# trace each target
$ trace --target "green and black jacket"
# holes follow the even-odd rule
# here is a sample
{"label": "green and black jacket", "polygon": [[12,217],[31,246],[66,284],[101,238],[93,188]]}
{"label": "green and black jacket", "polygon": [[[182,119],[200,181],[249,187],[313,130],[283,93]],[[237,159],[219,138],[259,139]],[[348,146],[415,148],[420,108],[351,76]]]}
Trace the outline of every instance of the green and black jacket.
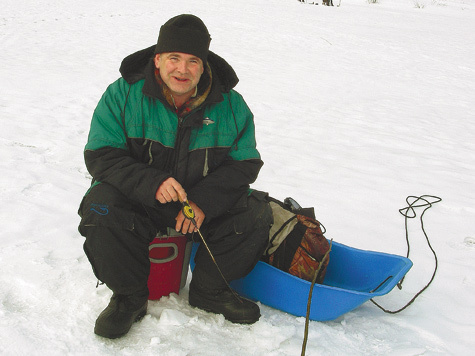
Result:
{"label": "green and black jacket", "polygon": [[211,52],[208,59],[209,69],[202,75],[198,88],[198,97],[204,92],[208,93],[203,103],[183,115],[178,115],[176,109],[168,103],[161,87],[155,78],[153,60],[154,45],[125,58],[120,69],[122,77],[108,87],[94,112],[87,144],[85,150],[85,162],[95,184],[107,183],[117,188],[132,201],[149,206],[157,204],[155,193],[162,182],[169,177],[175,177],[184,187],[190,200],[196,203],[209,218],[220,216],[232,207],[248,190],[250,184],[254,182],[263,163],[256,148],[253,115],[241,96],[233,88],[239,81],[232,67],[222,58]]}

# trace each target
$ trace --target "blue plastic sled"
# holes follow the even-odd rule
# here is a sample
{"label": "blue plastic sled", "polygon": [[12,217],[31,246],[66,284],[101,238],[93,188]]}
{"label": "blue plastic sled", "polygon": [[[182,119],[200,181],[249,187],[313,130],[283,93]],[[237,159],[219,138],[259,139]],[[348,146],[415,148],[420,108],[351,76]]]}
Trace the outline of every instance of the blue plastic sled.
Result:
{"label": "blue plastic sled", "polygon": [[[321,321],[333,320],[359,306],[374,297],[384,295],[390,292],[412,266],[412,262],[407,258],[395,255],[353,248],[333,241],[329,264],[323,284],[315,284],[312,296],[310,315],[310,320]],[[284,272],[266,263],[260,261],[246,277],[231,282],[231,286],[240,294],[250,299],[297,316],[306,316],[308,299],[311,283]],[[194,243],[191,261],[191,268],[194,269],[194,257],[198,244]]]}

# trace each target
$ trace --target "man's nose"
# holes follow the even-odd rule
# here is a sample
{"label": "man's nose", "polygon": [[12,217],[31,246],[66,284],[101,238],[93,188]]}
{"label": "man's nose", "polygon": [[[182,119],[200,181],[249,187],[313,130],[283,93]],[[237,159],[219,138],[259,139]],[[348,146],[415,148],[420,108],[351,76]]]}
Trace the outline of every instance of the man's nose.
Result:
{"label": "man's nose", "polygon": [[180,73],[186,73],[188,71],[188,67],[186,62],[184,61],[180,61],[177,66],[177,70],[178,69]]}

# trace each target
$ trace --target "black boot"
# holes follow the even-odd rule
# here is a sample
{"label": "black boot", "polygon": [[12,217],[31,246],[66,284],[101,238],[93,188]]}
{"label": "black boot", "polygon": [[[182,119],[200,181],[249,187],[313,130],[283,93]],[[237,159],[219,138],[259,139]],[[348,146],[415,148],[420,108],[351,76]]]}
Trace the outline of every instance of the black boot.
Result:
{"label": "black boot", "polygon": [[121,337],[128,333],[133,323],[141,319],[146,313],[148,301],[148,294],[144,295],[125,295],[113,294],[109,304],[100,314],[96,321],[94,331],[97,335],[108,338],[113,339]]}
{"label": "black boot", "polygon": [[238,297],[227,288],[217,290],[213,289],[204,289],[192,280],[190,284],[189,297],[189,304],[194,307],[218,314],[223,314],[226,319],[234,323],[247,324],[252,324],[259,320],[260,316],[260,310],[257,304],[249,300],[242,297]]}

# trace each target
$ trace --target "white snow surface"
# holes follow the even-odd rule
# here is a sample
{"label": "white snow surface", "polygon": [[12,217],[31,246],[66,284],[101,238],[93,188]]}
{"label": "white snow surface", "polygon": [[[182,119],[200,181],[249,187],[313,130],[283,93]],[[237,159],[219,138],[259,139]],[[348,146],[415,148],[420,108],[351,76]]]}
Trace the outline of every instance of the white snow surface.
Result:
{"label": "white snow surface", "polygon": [[[233,65],[241,81],[236,88],[244,97],[255,115],[258,146],[265,164],[254,186],[280,199],[291,196],[303,206],[314,206],[319,220],[327,227],[327,237],[357,248],[406,255],[404,219],[399,213],[408,195],[432,194],[444,199],[424,215],[424,225],[439,259],[439,269],[433,284],[407,310],[395,315],[386,314],[369,302],[331,322],[310,322],[307,355],[469,355],[475,347],[475,119],[475,2],[471,0],[380,0],[374,4],[364,0],[334,0],[336,7],[315,6],[292,0],[194,0],[130,1],[2,0],[0,20],[0,199],[0,355],[300,355],[306,320],[261,305],[262,318],[253,325],[237,325],[188,305],[188,289],[150,303],[147,316],[133,327],[128,335],[115,341],[101,338],[93,334],[94,321],[112,294],[105,286],[96,287],[95,277],[82,249],[83,237],[77,232],[79,202],[92,181],[82,159],[93,109],[107,86],[119,76],[118,68],[124,56],[155,43],[162,23],[179,13],[193,13],[203,18],[212,36],[211,49]],[[435,263],[417,219],[409,220],[412,267],[402,288],[376,300],[391,310],[402,306],[429,281]]]}

